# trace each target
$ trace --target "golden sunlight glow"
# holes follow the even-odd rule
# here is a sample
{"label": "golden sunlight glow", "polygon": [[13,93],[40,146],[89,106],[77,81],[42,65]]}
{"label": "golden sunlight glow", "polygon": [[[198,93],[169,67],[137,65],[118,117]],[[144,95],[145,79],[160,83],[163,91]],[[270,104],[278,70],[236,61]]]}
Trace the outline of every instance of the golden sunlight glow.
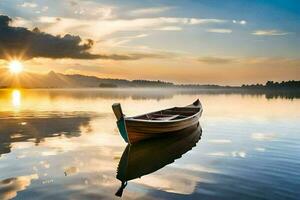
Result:
{"label": "golden sunlight glow", "polygon": [[9,69],[11,73],[17,74],[22,72],[23,70],[23,65],[20,61],[16,60],[14,60],[10,62],[9,65]]}
{"label": "golden sunlight glow", "polygon": [[13,90],[12,93],[12,105],[15,107],[19,107],[21,104],[21,94],[20,90]]}

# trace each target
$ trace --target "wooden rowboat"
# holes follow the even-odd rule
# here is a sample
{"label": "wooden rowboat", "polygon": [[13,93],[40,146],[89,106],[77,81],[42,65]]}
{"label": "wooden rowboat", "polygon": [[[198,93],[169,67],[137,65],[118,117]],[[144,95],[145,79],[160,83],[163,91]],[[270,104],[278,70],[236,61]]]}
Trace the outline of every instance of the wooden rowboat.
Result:
{"label": "wooden rowboat", "polygon": [[194,147],[201,137],[202,133],[201,127],[199,123],[196,124],[180,131],[173,135],[168,135],[167,137],[159,138],[155,138],[147,140],[134,144],[128,144],[123,153],[118,165],[116,178],[121,181],[121,186],[116,193],[117,196],[122,196],[122,193],[127,184],[128,181],[150,174],[162,168],[178,159]]}
{"label": "wooden rowboat", "polygon": [[112,107],[115,115],[117,119],[117,125],[120,133],[123,138],[126,142],[130,144],[135,143],[142,140],[151,138],[164,136],[197,124],[202,113],[203,109],[198,98],[195,102],[190,105],[183,107],[174,107],[158,111],[152,112],[145,114],[132,117],[127,117],[123,114],[120,103],[113,104]]}

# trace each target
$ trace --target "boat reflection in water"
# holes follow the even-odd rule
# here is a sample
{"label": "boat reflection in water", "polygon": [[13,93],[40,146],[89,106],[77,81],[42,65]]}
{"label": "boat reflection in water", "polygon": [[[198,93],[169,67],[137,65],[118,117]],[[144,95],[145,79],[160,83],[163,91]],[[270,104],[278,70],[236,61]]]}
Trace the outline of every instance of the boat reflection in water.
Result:
{"label": "boat reflection in water", "polygon": [[121,159],[118,166],[116,178],[122,182],[121,186],[115,195],[121,197],[124,189],[126,186],[128,181],[135,179],[154,172],[173,162],[187,152],[193,148],[200,139],[202,134],[202,130],[199,123],[193,126],[177,132],[174,134],[160,138],[156,138],[139,142],[134,144],[128,144],[122,155]]}

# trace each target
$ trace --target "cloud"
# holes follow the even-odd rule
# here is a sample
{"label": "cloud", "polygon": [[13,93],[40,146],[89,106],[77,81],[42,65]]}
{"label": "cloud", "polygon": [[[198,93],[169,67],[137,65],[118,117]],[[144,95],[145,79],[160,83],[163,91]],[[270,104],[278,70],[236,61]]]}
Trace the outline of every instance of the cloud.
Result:
{"label": "cloud", "polygon": [[29,2],[25,2],[19,6],[22,6],[20,7],[29,8],[36,8],[38,5],[34,3]]}
{"label": "cloud", "polygon": [[236,61],[234,58],[230,58],[218,57],[213,57],[207,56],[209,57],[202,57],[197,60],[203,63],[210,64],[227,64],[232,63]]}
{"label": "cloud", "polygon": [[276,138],[276,134],[272,133],[252,133],[251,136],[252,139],[259,141],[270,141],[275,139]]}
{"label": "cloud", "polygon": [[168,55],[147,53],[132,53],[125,55],[115,54],[103,55],[99,55],[98,58],[104,59],[121,60],[137,60],[147,58],[152,58],[161,59],[169,57]]}
{"label": "cloud", "polygon": [[232,33],[232,30],[230,29],[208,29],[205,31],[209,32],[216,33]]}
{"label": "cloud", "polygon": [[98,7],[100,6],[91,6],[89,7],[85,6],[81,6],[73,12],[75,13],[73,14],[83,15],[81,16],[93,18],[104,19],[111,19],[116,17],[114,12],[115,8],[114,7],[104,6]]}
{"label": "cloud", "polygon": [[47,11],[49,7],[47,6],[43,6],[45,7],[42,7],[41,11],[44,12],[46,12]]}
{"label": "cloud", "polygon": [[0,181],[0,199],[5,200],[11,199],[17,196],[17,193],[24,190],[28,187],[30,186],[32,180],[34,180],[38,179],[38,175],[36,174],[31,174],[33,175],[21,176],[13,178],[10,178],[3,180]]}
{"label": "cloud", "polygon": [[229,156],[236,157],[245,158],[247,154],[245,151],[233,151],[231,152],[215,152],[209,153],[206,155],[212,156],[229,157]]}
{"label": "cloud", "polygon": [[81,19],[98,19],[96,20],[103,19],[110,19],[115,18],[118,13],[116,7],[110,5],[106,5],[98,2],[92,1],[71,1],[69,2],[70,6],[67,5],[65,9],[67,13],[79,15]]}
{"label": "cloud", "polygon": [[255,150],[261,152],[265,152],[267,150],[264,148],[260,147],[256,147]]}
{"label": "cloud", "polygon": [[228,153],[226,152],[211,152],[213,153],[209,153],[206,155],[213,156],[223,156],[221,157],[225,156],[228,156]]}
{"label": "cloud", "polygon": [[155,30],[166,31],[180,31],[183,29],[181,27],[177,26],[164,26],[166,27],[162,27]]}
{"label": "cloud", "polygon": [[231,143],[232,141],[228,139],[213,139],[215,140],[210,140],[207,142],[211,143],[222,144]]}
{"label": "cloud", "polygon": [[102,43],[100,44],[105,45],[112,47],[119,46],[129,42],[136,39],[148,37],[148,34],[143,33],[141,34],[131,36],[127,36],[114,38],[108,39],[101,41]]}
{"label": "cloud", "polygon": [[[54,36],[50,34],[42,32],[37,28],[34,28],[32,31],[22,27],[14,27],[10,26],[11,19],[7,16],[2,15],[0,18],[0,59],[8,59],[8,57],[17,57],[22,56],[29,59],[34,57],[55,58],[63,58],[86,59],[102,59],[125,60],[135,60],[145,58],[164,58],[164,55],[154,54],[134,53],[125,55],[113,54],[93,54],[88,51],[92,48],[94,41],[89,39],[84,42],[79,36],[75,36],[68,34],[64,36]],[[141,35],[138,37],[143,37],[146,35]]]}
{"label": "cloud", "polygon": [[129,12],[129,15],[135,16],[140,15],[148,15],[161,13],[166,11],[172,9],[172,7],[154,7],[150,8],[145,8],[133,10]]}
{"label": "cloud", "polygon": [[238,157],[245,158],[247,154],[246,152],[242,151],[235,151],[231,152],[232,157]]}
{"label": "cloud", "polygon": [[253,35],[264,36],[280,36],[290,34],[289,32],[285,32],[278,30],[257,30],[252,33]]}
{"label": "cloud", "polygon": [[247,24],[247,21],[243,20],[238,21],[240,20],[232,20],[233,23],[236,24],[244,25]]}
{"label": "cloud", "polygon": [[205,56],[203,57],[197,58],[197,61],[202,63],[215,65],[216,64],[240,64],[244,66],[270,66],[277,67],[284,66],[295,67],[299,67],[300,65],[300,59],[296,58],[273,57],[235,57],[215,56]]}
{"label": "cloud", "polygon": [[0,41],[1,47],[0,58],[6,58],[7,54],[11,56],[20,56],[24,51],[24,56],[28,58],[38,57],[55,58],[71,58],[88,59],[92,59],[99,58],[99,55],[92,54],[87,51],[93,46],[93,40],[87,40],[84,44],[80,36],[74,36],[67,34],[63,37],[59,36],[55,36],[42,32],[37,28],[36,28],[31,31],[25,28],[21,27],[12,27],[8,25],[12,20],[7,16],[0,16]]}
{"label": "cloud", "polygon": [[63,18],[58,18],[61,20],[57,20],[57,17],[39,17],[37,23],[40,23],[44,30],[53,34],[58,34],[70,32],[74,32],[80,35],[84,35],[85,37],[98,38],[102,37],[118,32],[122,32],[126,31],[130,32],[135,31],[141,31],[160,30],[164,31],[165,27],[170,27],[166,29],[169,29],[172,27],[173,31],[175,26],[177,30],[185,26],[226,23],[227,21],[219,19],[211,19],[189,18],[163,17],[142,18],[126,19],[91,19],[87,20],[85,19]]}
{"label": "cloud", "polygon": [[[195,175],[192,170],[186,169],[179,169],[173,168],[169,169],[168,174],[160,170],[150,176],[144,176],[141,178],[136,179],[132,180],[132,182],[140,185],[145,187],[154,188],[160,188],[161,191],[164,191],[169,193],[182,194],[189,195],[187,194],[192,194],[195,190],[197,184],[201,179],[201,182],[212,182],[211,180],[203,178],[199,178],[201,177]],[[178,173],[180,172],[184,171],[183,172],[185,173]],[[175,180],[177,181],[172,181]]]}
{"label": "cloud", "polygon": [[195,25],[200,24],[218,23],[226,23],[227,21],[228,20],[216,19],[207,19],[191,18],[182,18],[186,20],[186,23],[185,24]]}
{"label": "cloud", "polygon": [[147,37],[149,35],[147,34],[140,34],[138,35],[130,37],[133,38],[140,38]]}

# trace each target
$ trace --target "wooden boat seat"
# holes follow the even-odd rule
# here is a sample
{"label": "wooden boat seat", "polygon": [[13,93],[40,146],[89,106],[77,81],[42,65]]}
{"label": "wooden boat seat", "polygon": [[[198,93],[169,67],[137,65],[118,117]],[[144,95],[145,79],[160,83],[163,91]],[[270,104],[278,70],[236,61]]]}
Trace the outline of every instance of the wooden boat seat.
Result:
{"label": "wooden boat seat", "polygon": [[171,120],[176,118],[180,115],[174,115],[158,114],[151,114],[153,115],[148,116],[150,115],[146,115],[147,119],[152,120]]}
{"label": "wooden boat seat", "polygon": [[159,117],[152,119],[155,120],[171,120],[176,118],[180,115],[171,115],[173,116],[165,117]]}

